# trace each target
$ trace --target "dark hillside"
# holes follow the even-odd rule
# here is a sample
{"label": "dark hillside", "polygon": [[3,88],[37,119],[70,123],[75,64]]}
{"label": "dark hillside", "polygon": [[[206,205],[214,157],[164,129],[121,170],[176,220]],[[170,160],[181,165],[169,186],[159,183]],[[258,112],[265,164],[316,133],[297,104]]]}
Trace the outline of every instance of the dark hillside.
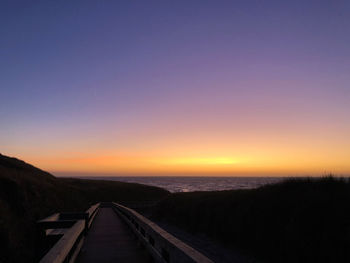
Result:
{"label": "dark hillside", "polygon": [[0,154],[0,166],[4,168],[15,169],[13,170],[22,171],[26,171],[27,174],[31,173],[32,174],[36,174],[36,178],[38,179],[39,178],[44,179],[42,178],[49,179],[54,179],[54,176],[27,163],[23,161],[13,157],[10,157]]}
{"label": "dark hillside", "polygon": [[161,199],[165,196],[169,194],[169,192],[163,189],[135,183],[130,183],[114,181],[100,180],[81,179],[65,178],[58,178],[61,182],[70,187],[77,190],[79,194],[91,203],[95,203],[101,201],[143,201],[152,201]]}
{"label": "dark hillside", "polygon": [[40,237],[37,232],[35,222],[40,219],[49,215],[55,212],[70,211],[83,211],[92,203],[100,201],[133,201],[158,200],[169,194],[166,190],[159,188],[135,184],[104,181],[73,179],[65,179],[57,178],[48,173],[15,158],[0,155],[0,246],[1,250],[0,257],[0,262],[36,262],[37,246]]}
{"label": "dark hillside", "polygon": [[229,246],[240,247],[243,251],[267,262],[350,262],[350,180],[330,178],[318,179],[296,179],[251,190],[241,190],[210,192],[179,193],[171,195],[159,203],[154,214],[155,220],[173,224],[193,233],[205,234]]}

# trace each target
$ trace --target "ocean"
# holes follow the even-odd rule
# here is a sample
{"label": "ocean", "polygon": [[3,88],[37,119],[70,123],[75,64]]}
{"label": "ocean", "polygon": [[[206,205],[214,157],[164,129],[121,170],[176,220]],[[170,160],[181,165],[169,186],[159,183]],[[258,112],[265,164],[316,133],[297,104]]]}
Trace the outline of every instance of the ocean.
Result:
{"label": "ocean", "polygon": [[287,178],[284,177],[181,177],[175,176],[159,177],[161,176],[153,177],[121,177],[80,177],[78,178],[88,179],[107,180],[127,182],[133,183],[137,183],[154,186],[160,187],[166,189],[171,192],[182,192],[205,191],[217,191],[221,190],[244,189],[249,189],[256,188],[263,185],[279,182]]}

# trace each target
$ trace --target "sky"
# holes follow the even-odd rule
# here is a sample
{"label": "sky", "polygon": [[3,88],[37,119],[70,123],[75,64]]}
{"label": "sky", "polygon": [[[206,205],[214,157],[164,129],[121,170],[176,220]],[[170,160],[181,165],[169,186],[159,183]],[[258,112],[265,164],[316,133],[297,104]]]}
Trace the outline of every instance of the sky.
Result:
{"label": "sky", "polygon": [[17,157],[55,174],[186,175],[320,175],[327,173],[350,176],[350,1],[344,1],[119,1],[0,1],[0,153]]}

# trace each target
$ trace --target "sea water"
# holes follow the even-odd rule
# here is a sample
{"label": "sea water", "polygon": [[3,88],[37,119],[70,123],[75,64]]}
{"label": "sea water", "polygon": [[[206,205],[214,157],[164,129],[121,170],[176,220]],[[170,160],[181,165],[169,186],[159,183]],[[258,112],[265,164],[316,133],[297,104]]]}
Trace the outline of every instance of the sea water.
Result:
{"label": "sea water", "polygon": [[152,177],[122,177],[120,176],[112,177],[79,177],[86,179],[109,180],[136,183],[160,187],[166,189],[171,192],[182,192],[205,191],[218,191],[222,190],[243,189],[250,189],[259,187],[263,185],[279,182],[287,178],[283,177],[190,177],[172,176],[168,176],[160,177],[162,176]]}

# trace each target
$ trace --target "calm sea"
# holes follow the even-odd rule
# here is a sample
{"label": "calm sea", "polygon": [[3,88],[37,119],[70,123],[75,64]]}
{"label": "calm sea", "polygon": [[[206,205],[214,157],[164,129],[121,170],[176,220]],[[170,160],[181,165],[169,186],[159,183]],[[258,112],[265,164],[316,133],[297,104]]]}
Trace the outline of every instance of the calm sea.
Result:
{"label": "calm sea", "polygon": [[226,190],[237,189],[247,189],[256,188],[263,185],[274,183],[281,181],[286,178],[278,177],[78,177],[81,178],[86,179],[109,180],[126,182],[137,183],[165,188],[171,192],[181,192],[204,191]]}

